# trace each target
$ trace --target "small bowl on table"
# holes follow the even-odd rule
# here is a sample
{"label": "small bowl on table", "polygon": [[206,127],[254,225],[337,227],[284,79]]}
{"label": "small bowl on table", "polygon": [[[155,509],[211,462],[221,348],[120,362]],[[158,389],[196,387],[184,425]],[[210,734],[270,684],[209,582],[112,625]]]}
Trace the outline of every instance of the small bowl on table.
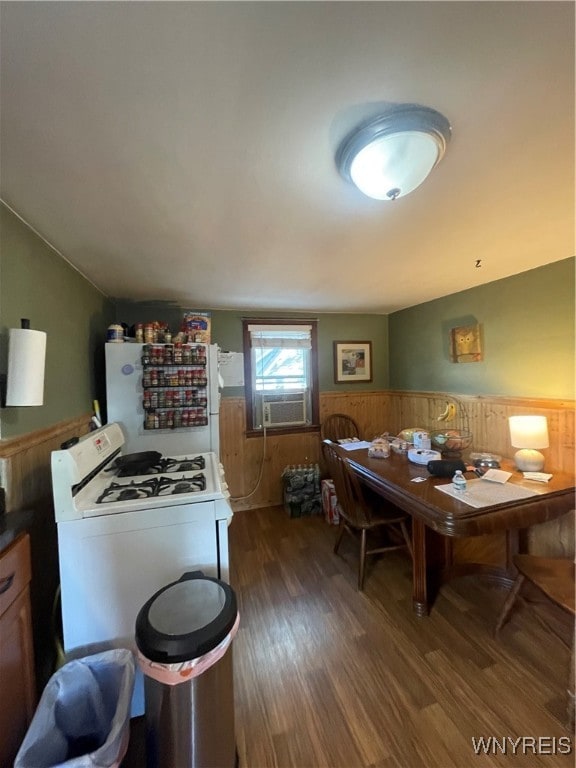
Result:
{"label": "small bowl on table", "polygon": [[491,468],[500,468],[501,455],[499,455],[487,452],[483,452],[475,453],[473,452],[469,454],[470,461],[471,460],[476,468],[481,469],[485,471]]}
{"label": "small bowl on table", "polygon": [[442,454],[443,458],[460,458],[463,452],[471,446],[473,437],[471,431],[460,429],[446,429],[444,430],[433,430],[431,433],[431,440],[432,446]]}

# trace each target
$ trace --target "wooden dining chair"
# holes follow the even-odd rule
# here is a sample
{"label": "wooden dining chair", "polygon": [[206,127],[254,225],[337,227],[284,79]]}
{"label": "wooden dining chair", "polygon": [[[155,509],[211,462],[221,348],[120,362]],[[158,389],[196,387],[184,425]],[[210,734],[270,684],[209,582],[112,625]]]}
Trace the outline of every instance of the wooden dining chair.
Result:
{"label": "wooden dining chair", "polygon": [[[530,584],[553,603],[572,616],[576,617],[575,600],[575,565],[574,560],[563,558],[548,558],[527,554],[518,554],[513,557],[513,562],[518,571],[518,575],[498,617],[495,628],[495,636],[497,636],[510,615],[525,585]],[[574,705],[575,701],[574,678],[574,624],[572,630],[571,654],[568,695],[567,717],[569,726],[574,727]]]}
{"label": "wooden dining chair", "polygon": [[[339,453],[337,446],[333,441],[324,440],[322,445],[324,457],[334,483],[340,511],[340,526],[334,547],[334,554],[338,551],[345,532],[360,542],[358,574],[358,589],[362,592],[364,584],[366,560],[368,556],[399,549],[406,548],[412,558],[412,543],[407,523],[408,515],[392,505],[388,505],[384,499],[376,499],[372,502],[368,499],[362,484],[349,465],[348,460]],[[369,535],[386,528],[392,534],[386,543],[372,546],[368,540]]]}
{"label": "wooden dining chair", "polygon": [[355,438],[360,438],[360,431],[358,426],[354,419],[346,414],[336,413],[327,417],[321,425],[321,436],[322,440],[330,440],[337,443],[339,439]]}

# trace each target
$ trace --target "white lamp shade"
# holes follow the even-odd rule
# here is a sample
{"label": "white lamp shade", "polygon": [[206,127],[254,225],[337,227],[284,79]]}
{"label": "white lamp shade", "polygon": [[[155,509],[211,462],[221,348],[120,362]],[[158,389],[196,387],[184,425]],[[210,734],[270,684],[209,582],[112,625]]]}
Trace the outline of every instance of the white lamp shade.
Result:
{"label": "white lamp shade", "polygon": [[531,449],[548,448],[549,442],[547,424],[547,420],[545,416],[530,415],[526,416],[515,416],[509,417],[509,422],[511,441],[512,446],[518,448],[527,448]]}
{"label": "white lamp shade", "polygon": [[406,131],[385,136],[372,142],[358,152],[351,164],[350,175],[354,183],[364,194],[375,199],[385,200],[399,198],[411,192],[423,182],[439,159],[440,149],[433,135],[416,131]]}
{"label": "white lamp shade", "polygon": [[514,458],[517,468],[524,472],[538,472],[544,468],[544,456],[536,449],[549,447],[549,443],[546,416],[514,416],[509,418],[509,426],[512,446],[521,449],[516,452]]}
{"label": "white lamp shade", "polygon": [[46,332],[23,328],[9,330],[8,370],[6,406],[36,406],[43,405],[46,344]]}

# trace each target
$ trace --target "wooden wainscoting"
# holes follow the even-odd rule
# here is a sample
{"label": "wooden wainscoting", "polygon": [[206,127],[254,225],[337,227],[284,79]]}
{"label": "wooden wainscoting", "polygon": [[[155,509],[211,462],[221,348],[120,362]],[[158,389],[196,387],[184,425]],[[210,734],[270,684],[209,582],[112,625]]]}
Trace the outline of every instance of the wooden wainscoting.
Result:
{"label": "wooden wainscoting", "polygon": [[[542,414],[548,418],[550,447],[544,450],[547,468],[574,472],[574,401],[454,395],[444,393],[382,391],[377,392],[345,393],[327,392],[320,395],[320,418],[322,422],[331,413],[345,413],[355,419],[364,438],[370,439],[386,431],[396,435],[402,428],[417,427],[432,429],[450,425],[436,420],[448,401],[457,402],[458,414],[451,426],[469,428],[474,436],[472,450],[488,450],[510,458],[516,450],[509,443],[508,416],[519,414]],[[221,436],[222,458],[232,497],[246,496],[255,486],[261,466],[263,451],[263,438],[246,438],[244,398],[222,398],[221,405]],[[265,465],[267,477],[259,490],[243,503],[244,507],[268,506],[281,503],[281,484],[279,480],[283,468],[289,464],[299,464],[318,461],[320,445],[319,432],[267,437]]]}
{"label": "wooden wainscoting", "polygon": [[[527,414],[547,416],[550,447],[541,451],[546,457],[546,470],[575,472],[575,401],[502,397],[476,396],[430,392],[398,392],[392,391],[387,393],[389,398],[390,432],[396,433],[403,428],[418,426],[430,429],[451,425],[444,422],[438,422],[437,417],[444,409],[447,402],[455,402],[457,406],[457,417],[453,423],[456,427],[469,428],[473,435],[472,451],[489,451],[505,457],[513,457],[516,449],[511,446],[508,424],[508,416]],[[575,516],[572,512],[559,519],[531,528],[528,533],[528,546],[531,552],[545,556],[573,557],[575,552]],[[473,559],[480,551],[480,562],[502,562],[505,555],[505,541],[503,536],[496,535],[455,542],[455,557],[456,561]]]}
{"label": "wooden wainscoting", "polygon": [[359,426],[361,437],[369,441],[387,431],[392,431],[390,426],[393,417],[390,411],[392,404],[387,391],[352,393],[327,392],[320,395],[320,419],[322,423],[332,413],[343,413],[353,418]]}
{"label": "wooden wainscoting", "polygon": [[[294,464],[314,464],[320,461],[320,431],[282,435],[268,435],[264,444],[264,437],[246,437],[245,400],[241,397],[221,399],[220,427],[221,459],[225,469],[227,482],[232,496],[234,509],[248,509],[280,505],[282,501],[282,473],[285,467]],[[359,425],[362,435],[370,439],[384,431],[390,419],[388,411],[390,403],[386,392],[364,392],[356,394],[325,393],[320,395],[320,421],[324,420],[330,413],[342,412],[352,416]]]}
{"label": "wooden wainscoting", "polygon": [[282,503],[282,472],[287,465],[316,463],[319,459],[319,434],[314,432],[279,435],[267,435],[266,440],[262,437],[246,437],[246,426],[244,398],[223,398],[221,402],[220,425],[221,460],[224,467],[234,510],[274,506]]}
{"label": "wooden wainscoting", "polygon": [[[550,448],[541,450],[546,458],[547,468],[571,472],[575,469],[575,405],[574,401],[501,397],[475,396],[430,392],[401,392],[391,391],[386,394],[389,399],[389,432],[396,433],[403,428],[419,426],[426,429],[449,428],[452,424],[460,428],[468,427],[473,435],[472,451],[489,451],[511,458],[517,450],[510,445],[508,416],[524,414],[543,415],[547,417],[550,443]],[[438,422],[437,417],[444,409],[446,403],[451,401],[457,405],[457,417],[453,423]]]}
{"label": "wooden wainscoting", "polygon": [[91,414],[85,414],[77,418],[56,424],[48,428],[36,431],[22,436],[0,441],[0,484],[6,491],[6,513],[23,509],[34,509],[38,503],[52,497],[51,472],[51,452],[60,448],[61,444],[72,437],[84,435],[88,432]]}
{"label": "wooden wainscoting", "polygon": [[[320,417],[322,422],[330,413],[344,413],[354,418],[359,426],[363,437],[370,439],[386,431],[396,435],[403,428],[419,426],[430,430],[443,424],[436,419],[451,399],[458,405],[458,415],[453,425],[469,428],[474,436],[473,450],[489,450],[506,457],[512,457],[515,450],[509,443],[508,416],[519,414],[540,414],[548,416],[550,447],[542,452],[546,455],[546,468],[574,472],[574,401],[460,395],[432,392],[379,391],[375,392],[327,392],[320,395]],[[320,460],[320,433],[268,436],[264,453],[263,438],[246,438],[244,398],[223,398],[221,402],[221,456],[235,509],[251,509],[282,504],[282,471],[286,465],[312,463]],[[534,529],[530,533],[531,547],[540,554],[571,556],[574,551],[574,518],[573,514]],[[502,538],[498,537],[497,552],[489,553],[494,543],[483,538],[476,543],[486,550],[488,559],[501,560]],[[459,545],[463,551],[469,545],[463,542]]]}

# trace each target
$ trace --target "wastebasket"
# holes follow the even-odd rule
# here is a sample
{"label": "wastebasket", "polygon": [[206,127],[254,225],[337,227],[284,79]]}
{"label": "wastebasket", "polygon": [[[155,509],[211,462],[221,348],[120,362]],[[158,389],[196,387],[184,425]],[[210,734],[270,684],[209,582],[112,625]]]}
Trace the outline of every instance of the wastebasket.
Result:
{"label": "wastebasket", "polygon": [[144,675],[147,768],[234,768],[237,762],[234,722],[233,666],[230,646],[239,624],[239,617],[234,590],[224,582],[198,571],[189,573],[155,593],[140,610],[136,622],[136,641],[139,665]]}
{"label": "wastebasket", "polygon": [[49,679],[15,760],[14,768],[90,768],[94,766],[110,768],[119,766],[127,750],[130,732],[130,704],[133,690],[135,665],[132,652],[126,649],[115,649],[68,662]]}

